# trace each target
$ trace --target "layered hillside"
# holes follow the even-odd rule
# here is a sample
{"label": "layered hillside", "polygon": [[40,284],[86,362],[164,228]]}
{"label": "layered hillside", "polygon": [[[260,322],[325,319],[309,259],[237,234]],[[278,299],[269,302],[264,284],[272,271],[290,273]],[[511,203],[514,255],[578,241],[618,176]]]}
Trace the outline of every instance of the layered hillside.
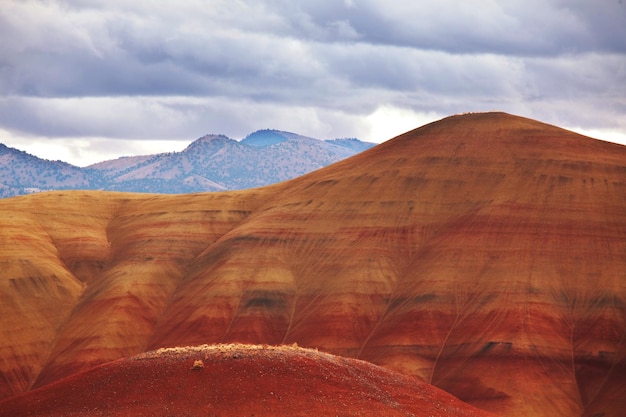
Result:
{"label": "layered hillside", "polygon": [[308,349],[249,345],[207,345],[196,347],[165,349],[109,363],[0,403],[0,417],[33,416],[64,417],[94,415],[148,417],[227,415],[232,416],[359,416],[408,416],[427,415],[433,417],[489,417],[488,413],[475,408],[434,387],[411,378],[365,362],[335,356]]}
{"label": "layered hillside", "polygon": [[457,115],[411,131],[363,153],[307,175],[269,187],[237,192],[170,196],[91,192],[54,193],[0,200],[0,330],[0,393],[4,398],[64,378],[98,364],[159,348],[214,343],[297,344],[340,355],[366,360],[430,383],[473,405],[503,416],[620,416],[626,404],[626,147],[596,140],[535,121],[501,113]]}

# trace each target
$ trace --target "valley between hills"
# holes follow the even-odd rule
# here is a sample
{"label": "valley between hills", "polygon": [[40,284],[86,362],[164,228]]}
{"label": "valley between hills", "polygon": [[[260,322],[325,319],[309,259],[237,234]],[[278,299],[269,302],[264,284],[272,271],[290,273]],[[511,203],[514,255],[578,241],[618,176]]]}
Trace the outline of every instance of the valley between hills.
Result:
{"label": "valley between hills", "polygon": [[504,113],[480,113],[452,116],[421,127],[317,171],[273,185],[237,191],[169,195],[95,191],[57,191],[0,199],[0,416],[29,415],[321,415],[546,416],[619,417],[626,408],[626,148],[532,120]]}

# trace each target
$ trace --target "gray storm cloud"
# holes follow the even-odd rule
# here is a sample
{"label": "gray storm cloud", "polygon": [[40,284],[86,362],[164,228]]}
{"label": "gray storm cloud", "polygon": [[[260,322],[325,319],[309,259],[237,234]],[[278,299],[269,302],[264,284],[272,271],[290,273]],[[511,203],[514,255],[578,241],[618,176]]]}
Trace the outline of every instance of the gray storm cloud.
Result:
{"label": "gray storm cloud", "polygon": [[367,135],[363,120],[382,106],[443,116],[464,111],[503,110],[565,126],[626,131],[626,4],[619,0],[523,0],[464,2],[448,0],[413,2],[372,0],[318,1],[295,2],[286,0],[244,1],[30,1],[4,0],[0,5],[0,129],[16,135],[55,137],[95,137],[190,140],[210,131],[240,136],[260,127],[290,128],[304,134],[327,137]]}

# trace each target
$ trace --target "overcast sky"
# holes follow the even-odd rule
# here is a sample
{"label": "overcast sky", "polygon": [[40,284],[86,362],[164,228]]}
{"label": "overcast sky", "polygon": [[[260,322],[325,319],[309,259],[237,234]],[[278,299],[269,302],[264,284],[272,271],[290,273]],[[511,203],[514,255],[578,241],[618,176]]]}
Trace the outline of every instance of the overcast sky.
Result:
{"label": "overcast sky", "polygon": [[47,159],[60,159],[81,166],[118,156],[179,150],[206,133],[221,133],[238,140],[256,129],[275,128],[318,138],[355,137],[377,143],[441,117],[463,112],[498,110],[529,117],[604,139],[626,142],[626,0],[301,0],[130,0],[0,0],[0,142]]}

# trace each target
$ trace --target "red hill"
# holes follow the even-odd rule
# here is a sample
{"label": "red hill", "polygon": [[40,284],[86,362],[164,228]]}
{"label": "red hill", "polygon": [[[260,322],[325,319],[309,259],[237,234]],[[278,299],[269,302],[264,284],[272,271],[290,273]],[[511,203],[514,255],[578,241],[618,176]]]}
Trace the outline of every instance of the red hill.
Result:
{"label": "red hill", "polygon": [[426,415],[434,417],[456,416],[488,417],[488,413],[477,409],[432,386],[362,361],[338,357],[311,350],[288,347],[233,345],[206,346],[162,350],[112,362],[0,403],[0,416],[42,416],[57,417],[96,415],[119,416],[256,416],[409,416]]}
{"label": "red hill", "polygon": [[430,383],[479,408],[507,416],[620,416],[626,407],[626,147],[591,139],[550,125],[501,113],[454,116],[407,133],[356,156],[297,179],[272,186],[239,192],[170,196],[93,192],[51,193],[0,201],[0,330],[0,395],[6,397],[51,383],[105,362],[164,347],[230,342],[280,345],[294,343],[377,364]]}

